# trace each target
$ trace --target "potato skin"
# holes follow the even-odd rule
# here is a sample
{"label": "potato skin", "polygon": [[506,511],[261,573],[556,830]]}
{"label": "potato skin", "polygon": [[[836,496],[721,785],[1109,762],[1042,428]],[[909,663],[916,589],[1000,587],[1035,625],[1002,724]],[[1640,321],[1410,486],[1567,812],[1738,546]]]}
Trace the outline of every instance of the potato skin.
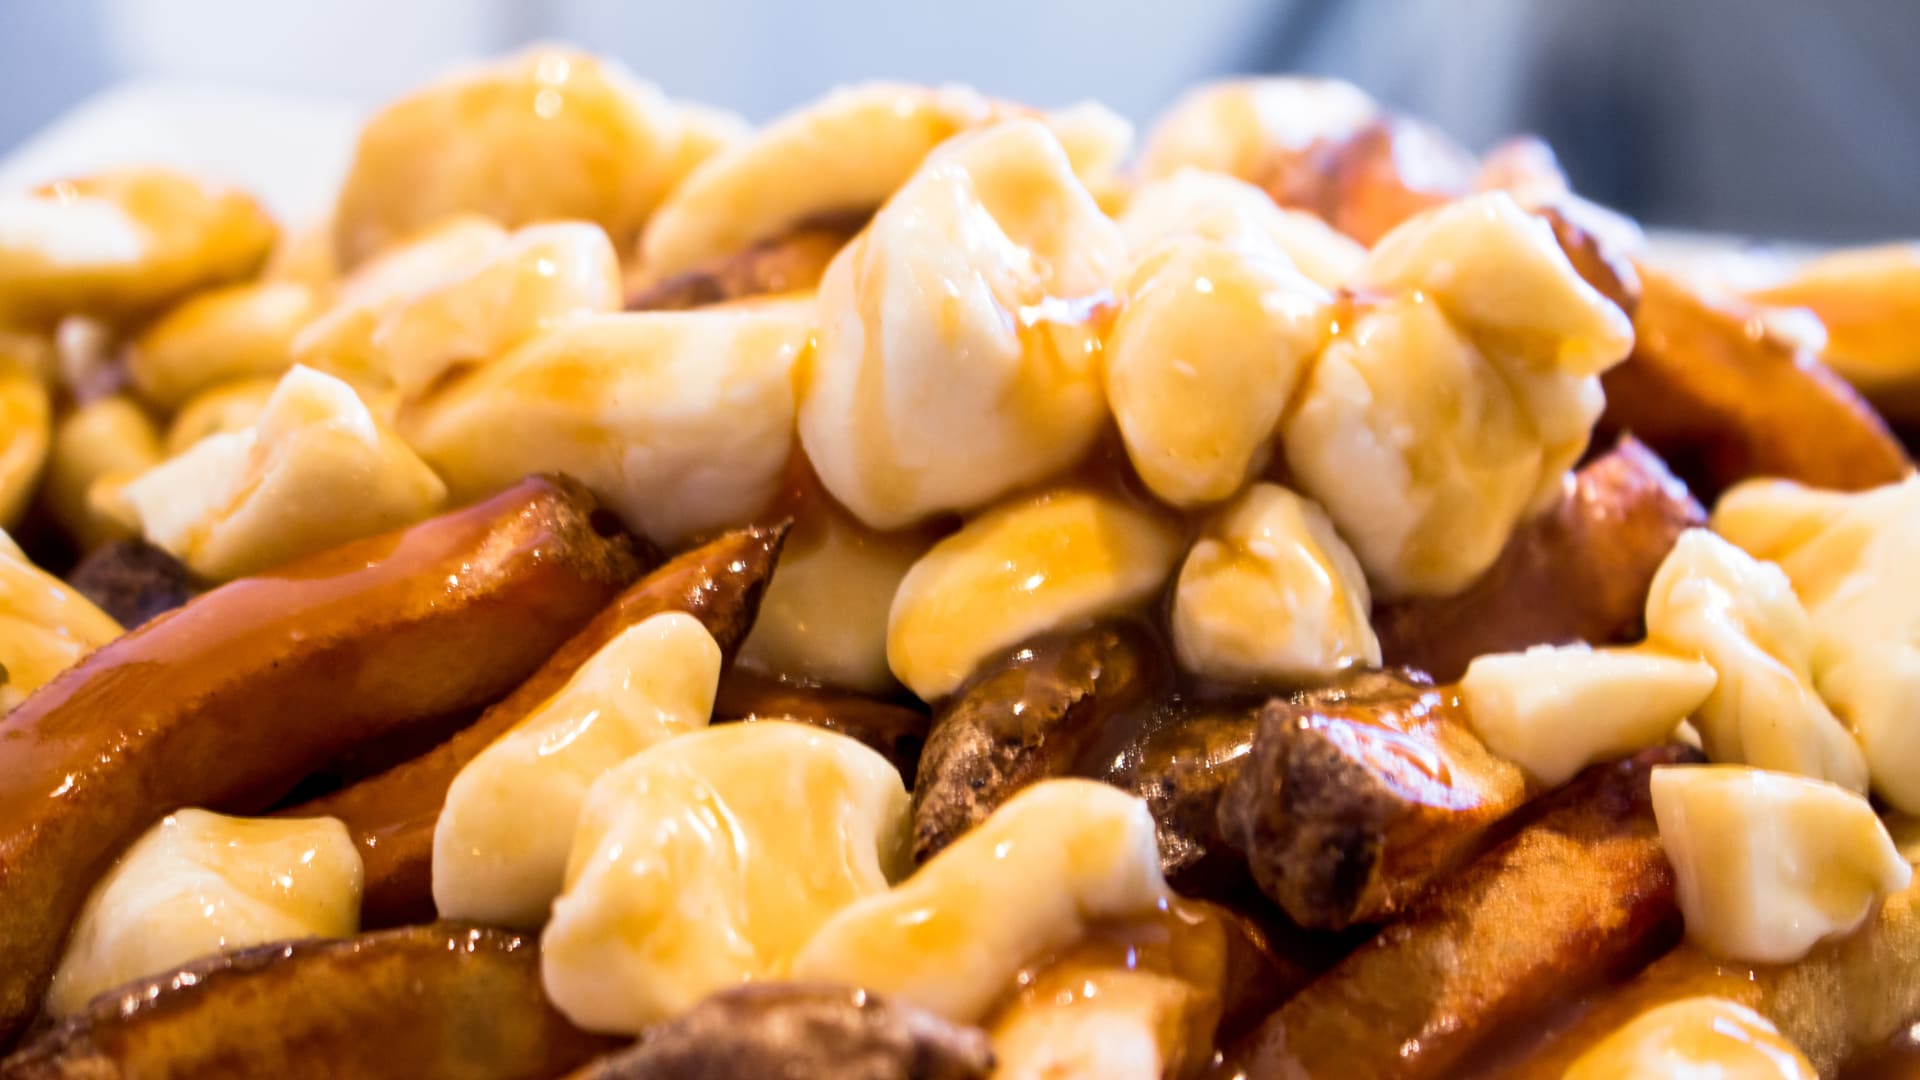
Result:
{"label": "potato skin", "polygon": [[520,935],[457,924],[438,924],[334,940],[307,940],[263,946],[200,960],[183,969],[110,990],[0,1063],[0,1080],[61,1080],[129,1076],[206,1080],[263,1076],[287,1078],[390,1077],[400,1080],[544,1080],[611,1048],[616,1041],[577,1030],[542,995],[537,941]]}
{"label": "potato skin", "polygon": [[519,681],[615,594],[638,570],[629,536],[602,534],[592,497],[571,481],[537,476],[481,503],[410,528],[350,544],[216,589],[100,648],[0,719],[0,1042],[18,1032],[36,1010],[73,916],[96,880],[123,848],[159,818],[184,806],[241,814],[262,810],[307,775],[355,747],[493,700]]}
{"label": "potato skin", "polygon": [[571,1074],[568,1080],[730,1080],[749,1077],[780,1077],[784,1080],[977,1080],[988,1076],[993,1060],[986,1033],[976,1028],[957,1025],[923,1010],[856,989],[822,984],[763,983],[746,985],[711,996],[680,1017],[648,1030],[633,1048],[595,1062]]}
{"label": "potato skin", "polygon": [[1377,607],[1373,619],[1385,662],[1426,671],[1439,681],[1457,680],[1475,656],[1575,641],[1603,644],[1637,636],[1653,574],[1684,530],[1705,524],[1705,512],[1653,452],[1628,436],[1576,472],[1570,493],[1557,506],[1517,530],[1494,565],[1469,588],[1452,596],[1401,601]]}
{"label": "potato skin", "polygon": [[167,611],[181,606],[207,589],[176,557],[142,539],[111,541],[86,554],[68,577],[69,584],[126,627],[136,627]]}
{"label": "potato skin", "polygon": [[1145,628],[1129,622],[1113,622],[1041,637],[991,662],[949,698],[935,715],[913,786],[913,851],[916,862],[925,862],[1024,787],[1044,778],[1076,774],[1081,754],[1121,715],[1149,703],[1170,670],[1160,647]]}
{"label": "potato skin", "polygon": [[287,816],[334,816],[345,822],[360,848],[365,868],[363,926],[391,926],[433,918],[431,872],[433,833],[450,784],[465,765],[564,686],[584,662],[627,627],[664,611],[685,611],[699,618],[720,646],[728,665],[751,625],[786,534],[786,525],[735,530],[669,561],[620,594],[576,634],[545,658],[546,662],[472,724],[421,755],[336,792],[282,811]]}
{"label": "potato skin", "polygon": [[846,689],[791,683],[737,666],[723,676],[714,705],[713,722],[784,720],[803,723],[852,737],[890,760],[908,785],[912,783],[932,719],[917,699],[900,700],[884,699]]}
{"label": "potato skin", "polygon": [[832,258],[864,227],[866,215],[845,215],[803,225],[784,235],[720,257],[711,262],[636,289],[627,297],[625,306],[628,311],[682,310],[816,288]]}
{"label": "potato skin", "polygon": [[1544,801],[1539,814],[1506,841],[1434,887],[1413,909],[1277,1010],[1226,1056],[1248,1076],[1418,1079],[1461,1075],[1474,1054],[1496,1049],[1593,989],[1636,969],[1678,941],[1681,925],[1671,869],[1660,844],[1651,809],[1649,778],[1654,766],[1702,760],[1691,748],[1670,746],[1588,770]]}

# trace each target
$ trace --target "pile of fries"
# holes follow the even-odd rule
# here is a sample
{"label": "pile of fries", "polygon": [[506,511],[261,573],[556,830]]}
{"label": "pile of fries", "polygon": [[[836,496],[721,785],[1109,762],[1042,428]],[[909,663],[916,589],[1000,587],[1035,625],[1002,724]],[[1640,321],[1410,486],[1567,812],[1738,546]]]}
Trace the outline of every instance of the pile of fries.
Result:
{"label": "pile of fries", "polygon": [[1038,110],[955,87],[859,85],[755,129],[578,52],[545,47],[433,83],[370,118],[330,220],[282,229],[246,194],[156,168],[91,175],[0,198],[0,1035],[0,1078],[228,1076],[562,1077],[1844,1077],[1920,1070],[1920,618],[1920,489],[1901,430],[1920,421],[1920,248],[1891,246],[1714,275],[1662,261],[1631,221],[1572,192],[1544,144],[1520,138],[1478,156],[1344,83],[1280,77],[1209,84],[1178,100],[1143,139],[1097,104]]}

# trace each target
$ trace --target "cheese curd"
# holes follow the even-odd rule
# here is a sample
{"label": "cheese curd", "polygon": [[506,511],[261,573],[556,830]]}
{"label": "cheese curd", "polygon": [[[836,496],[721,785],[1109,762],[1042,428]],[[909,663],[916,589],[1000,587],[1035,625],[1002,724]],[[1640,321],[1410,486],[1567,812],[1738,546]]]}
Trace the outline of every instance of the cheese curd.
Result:
{"label": "cheese curd", "polygon": [[1060,143],[1036,121],[1012,121],[954,139],[936,151],[829,267],[820,286],[817,350],[802,379],[799,436],[826,490],[873,528],[894,529],[938,512],[976,508],[1018,487],[1042,480],[1079,459],[1091,446],[1107,416],[1099,354],[1125,252],[1120,234],[1073,173]]}
{"label": "cheese curd", "polygon": [[60,580],[35,566],[4,531],[0,531],[0,675],[0,714],[6,711],[91,651],[118,636],[122,629],[114,620]]}
{"label": "cheese curd", "polygon": [[1305,277],[1327,290],[1339,289],[1353,279],[1366,259],[1366,249],[1310,212],[1282,208],[1262,189],[1226,174],[1183,167],[1168,176],[1145,183],[1135,190],[1117,221],[1130,249],[1143,253],[1170,237],[1195,236],[1259,250],[1271,246],[1285,255]]}
{"label": "cheese curd", "polygon": [[115,519],[95,511],[90,493],[100,480],[123,483],[164,460],[159,431],[147,414],[129,398],[115,394],[80,406],[61,420],[54,433],[45,479],[44,498],[56,521],[87,550],[107,541],[130,537],[133,532]]}
{"label": "cheese curd", "polygon": [[278,385],[277,378],[257,378],[222,384],[202,392],[190,400],[174,415],[165,432],[164,457],[173,457],[183,453],[208,436],[251,428]]}
{"label": "cheese curd", "polygon": [[1153,1080],[1190,1075],[1202,1063],[1177,1057],[1182,1049],[1190,1053],[1194,1016],[1218,1012],[1219,1005],[1184,980],[1162,973],[1115,966],[1073,965],[1046,968],[1022,988],[1021,999],[996,1017],[989,1029],[995,1057],[994,1080],[1054,1080],[1097,1077],[1106,1080]]}
{"label": "cheese curd", "polygon": [[1522,366],[1575,378],[1598,375],[1623,360],[1633,345],[1633,329],[1627,315],[1587,284],[1567,258],[1548,223],[1526,212],[1505,192],[1491,192],[1448,203],[1393,230],[1373,249],[1357,277],[1360,287],[1393,294],[1420,292],[1435,299],[1453,320],[1507,366]]}
{"label": "cheese curd", "polygon": [[387,317],[411,298],[492,258],[507,242],[508,232],[492,220],[467,213],[442,219],[419,229],[376,257],[366,261],[341,282],[329,308],[302,327],[290,344],[292,362],[332,373],[366,385],[380,384],[384,365],[374,339]]}
{"label": "cheese curd", "polygon": [[1140,164],[1142,174],[1151,179],[1170,175],[1188,166],[1258,183],[1264,180],[1278,158],[1302,152],[1321,140],[1338,140],[1355,133],[1379,116],[1378,104],[1356,87],[1340,80],[1305,77],[1279,76],[1214,82],[1186,92],[1156,121],[1145,144]]}
{"label": "cheese curd", "polygon": [[30,192],[0,194],[0,322],[44,328],[77,313],[116,321],[144,313],[195,290],[245,277],[262,265],[278,231],[261,206],[250,197],[160,167],[112,171],[52,184]]}
{"label": "cheese curd", "polygon": [[334,211],[334,238],[341,264],[351,267],[450,213],[477,212],[510,227],[539,221],[574,219],[596,222],[626,251],[674,178],[681,142],[680,120],[659,90],[613,64],[576,51],[543,46],[445,79],[383,107],[364,127]]}
{"label": "cheese curd", "polygon": [[1760,562],[1705,529],[1684,532],[1657,572],[1649,590],[1646,613],[1649,642],[1668,651],[1703,658],[1719,676],[1712,692],[1696,712],[1695,721],[1706,752],[1714,761],[1745,764],[1823,779],[1862,793],[1867,789],[1867,766],[1860,748],[1812,687],[1813,636],[1811,621],[1779,566]]}
{"label": "cheese curd", "polygon": [[1179,556],[1181,537],[1176,525],[1150,511],[1094,491],[1060,489],[995,507],[937,544],[909,570],[895,595],[888,622],[887,658],[894,675],[924,701],[936,701],[953,691],[987,658],[1052,629],[1145,604],[1161,587]]}
{"label": "cheese curd", "polygon": [[1920,477],[1911,479],[1861,493],[1822,492],[1785,481],[1753,481],[1726,492],[1714,512],[1711,527],[1744,550],[1780,565],[1810,615],[1813,634],[1812,677],[1821,696],[1853,733],[1864,752],[1874,791],[1900,810],[1920,814],[1920,650],[1920,577],[1913,555],[1920,542]]}
{"label": "cheese curd", "polygon": [[97,994],[141,977],[161,973],[203,956],[286,939],[348,936],[357,931],[363,874],[361,858],[345,826],[334,818],[244,819],[190,809],[167,816],[132,845],[94,887],[80,911],[48,993],[47,1010],[57,1017],[75,1012]]}
{"label": "cheese curd", "polygon": [[420,520],[443,505],[447,491],[440,480],[341,380],[298,366],[282,379],[251,428],[209,436],[181,455],[151,469],[121,489],[120,499],[137,519],[144,535],[208,579],[224,580],[272,567],[309,553]]}
{"label": "cheese curd", "polygon": [[52,433],[52,402],[45,382],[32,371],[0,361],[0,528],[16,524],[32,497],[50,452]]}
{"label": "cheese curd", "polygon": [[1619,1078],[1696,1078],[1716,1080],[1817,1080],[1819,1074],[1803,1054],[1784,1037],[1772,1023],[1748,1007],[1724,998],[1705,996],[1678,1000],[1649,1009],[1582,1054],[1564,1074],[1564,1080],[1615,1080]]}
{"label": "cheese curd", "polygon": [[469,367],[488,362],[540,331],[573,317],[620,310],[622,297],[619,262],[602,228],[591,223],[565,222],[529,226],[515,232],[485,259],[397,303],[375,327],[371,343],[375,376],[391,384],[403,399],[417,399],[439,383]]}
{"label": "cheese curd", "polygon": [[893,598],[908,571],[931,546],[935,536],[925,529],[881,533],[867,528],[823,494],[815,491],[796,510],[774,575],[763,596],[752,628],[740,651],[740,663],[774,675],[879,694],[898,687],[887,661],[887,626]]}
{"label": "cheese curd", "polygon": [[1546,458],[1516,390],[1428,298],[1413,295],[1365,310],[1328,345],[1305,382],[1292,413],[1282,422],[1282,446],[1297,487],[1321,504],[1355,551],[1381,596],[1444,595],[1462,590],[1489,567],[1543,487]]}
{"label": "cheese curd", "polygon": [[1077,170],[1090,178],[1103,177],[1116,166],[1131,144],[1131,126],[1111,111],[1091,103],[1043,114],[996,102],[965,86],[924,86],[879,81],[835,89],[821,99],[774,120],[745,143],[712,157],[675,187],[646,230],[640,246],[640,269],[645,280],[657,281],[782,234],[814,218],[869,211],[887,200],[939,145],[961,133],[1010,116],[1030,115],[1053,128]]}
{"label": "cheese curd", "polygon": [[198,393],[223,382],[259,376],[277,376],[292,364],[294,337],[321,309],[321,299],[309,285],[287,281],[263,281],[208,291],[185,301],[139,333],[126,350],[125,365],[134,388],[143,400],[161,410],[176,410]]}
{"label": "cheese curd", "polygon": [[1276,254],[1197,237],[1169,239],[1146,256],[1127,282],[1127,305],[1114,325],[1104,349],[1106,394],[1136,473],[1156,496],[1177,507],[1217,502],[1233,495],[1266,462],[1282,412],[1323,339],[1331,297]]}
{"label": "cheese curd", "polygon": [[926,1008],[959,1023],[977,1022],[1008,991],[1019,968],[1040,954],[1074,943],[1093,921],[1153,912],[1169,895],[1161,873],[1153,818],[1143,800],[1092,780],[1054,779],[1028,786],[891,890],[850,904],[823,924],[791,965],[794,977],[854,985]]}
{"label": "cheese curd", "polygon": [[404,412],[398,426],[407,439],[445,478],[457,501],[482,497],[533,471],[562,471],[582,480],[632,527],[665,546],[674,547],[703,532],[743,524],[766,509],[777,491],[794,441],[794,368],[808,344],[813,310],[801,301],[777,301],[676,312],[615,313],[572,320],[551,329]]}
{"label": "cheese curd", "polygon": [[468,763],[452,781],[434,831],[431,886],[439,916],[527,929],[539,928],[564,883],[568,854],[580,808],[592,783],[623,761],[668,738],[704,728],[710,718],[722,661],[719,647],[700,621],[681,611],[653,616],[624,630],[591,657],[559,691]]}
{"label": "cheese curd", "polygon": [[588,792],[568,860],[565,887],[541,940],[543,982],[548,998],[573,1022],[590,1030],[631,1034],[682,1011],[710,993],[747,980],[784,977],[795,954],[834,913],[903,875],[908,864],[908,799],[899,774],[884,758],[850,738],[782,720],[725,725],[667,740],[604,775]]}
{"label": "cheese curd", "polygon": [[1463,199],[1412,219],[1381,241],[1360,272],[1361,285],[1390,299],[1362,305],[1325,350],[1282,431],[1287,460],[1303,492],[1319,500],[1353,545],[1377,590],[1387,596],[1451,594],[1467,586],[1491,565],[1518,523],[1562,497],[1568,471],[1584,451],[1604,401],[1597,374],[1626,356],[1633,339],[1626,316],[1581,280],[1543,223],[1526,214],[1503,192]]}
{"label": "cheese curd", "polygon": [[1255,484],[1208,523],[1186,558],[1176,584],[1170,623],[1176,654],[1182,667],[1196,675],[1235,681],[1310,681],[1324,679],[1352,666],[1379,666],[1381,650],[1369,620],[1370,594],[1358,562],[1319,507],[1275,484]]}
{"label": "cheese curd", "polygon": [[1652,802],[1662,844],[1674,868],[1677,896],[1690,940],[1716,956],[1745,963],[1786,963],[1801,958],[1819,941],[1858,929],[1885,896],[1908,886],[1912,873],[1869,803],[1857,793],[1817,780],[1742,766],[1669,766],[1652,771]]}
{"label": "cheese curd", "polygon": [[1489,750],[1520,765],[1537,783],[1548,787],[1561,785],[1590,764],[1624,757],[1670,740],[1678,726],[1706,700],[1718,681],[1714,669],[1702,661],[1661,654],[1643,647],[1593,649],[1583,645],[1533,647],[1523,652],[1484,655],[1473,660],[1459,685],[1469,724]]}

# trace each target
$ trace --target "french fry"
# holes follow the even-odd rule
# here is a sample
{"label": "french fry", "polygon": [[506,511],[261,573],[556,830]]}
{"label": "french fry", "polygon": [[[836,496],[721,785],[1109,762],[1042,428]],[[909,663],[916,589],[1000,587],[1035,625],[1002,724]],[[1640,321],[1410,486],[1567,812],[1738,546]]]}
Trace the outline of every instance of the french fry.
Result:
{"label": "french fry", "polygon": [[1920,882],[1887,899],[1876,917],[1854,934],[1816,947],[1807,957],[1789,964],[1755,967],[1721,962],[1691,945],[1680,946],[1632,979],[1599,994],[1572,1024],[1498,1076],[1514,1078],[1558,1078],[1572,1061],[1638,1014],[1667,1002],[1703,995],[1723,997],[1748,1006],[1768,1019],[1826,1076],[1833,1076],[1853,1057],[1870,1053],[1920,1016]]}
{"label": "french fry", "polygon": [[856,989],[823,984],[763,983],[746,985],[715,994],[677,1018],[649,1029],[633,1048],[605,1057],[571,1074],[567,1080],[655,1080],[698,1077],[781,1077],[787,1080],[889,1080],[907,1076],[922,1080],[985,1080],[994,1059],[984,1031],[955,1024],[918,1008]]}
{"label": "french fry", "polygon": [[1073,775],[1081,754],[1117,716],[1148,703],[1168,670],[1157,646],[1143,629],[1127,623],[1111,623],[1049,636],[1021,646],[986,667],[945,702],[933,721],[914,784],[913,850],[916,862],[924,862],[988,815],[1021,788],[1047,777]]}
{"label": "french fry", "polygon": [[616,1045],[614,1040],[576,1030],[542,995],[537,942],[519,935],[453,923],[368,934],[343,940],[314,940],[268,945],[214,957],[107,992],[0,1063],[0,1080],[70,1080],[106,1076],[216,1080],[269,1075],[289,1079],[339,1077],[484,1080],[543,1080],[584,1062]]}
{"label": "french fry", "polygon": [[1337,930],[1398,915],[1436,879],[1468,860],[1485,841],[1490,828],[1522,805],[1533,792],[1522,770],[1488,751],[1472,733],[1456,691],[1410,680],[1380,679],[1349,694],[1273,700],[1264,708],[1249,752],[1220,797],[1217,822],[1227,841],[1241,851],[1260,888],[1302,926]]}
{"label": "french fry", "polygon": [[808,290],[817,286],[830,260],[864,226],[864,218],[849,221],[829,220],[800,227],[784,235],[721,257],[710,263],[643,286],[627,296],[626,310],[681,310],[775,294]]}
{"label": "french fry", "polygon": [[548,658],[545,664],[469,726],[422,755],[334,793],[283,811],[290,817],[334,816],[346,823],[360,847],[365,867],[364,925],[384,927],[431,917],[432,835],[450,783],[470,760],[558,691],[587,659],[625,628],[663,611],[687,611],[703,622],[729,662],[749,628],[785,536],[785,526],[734,531],[671,560],[629,588]]}
{"label": "french fry", "polygon": [[1680,925],[1671,871],[1659,842],[1650,804],[1649,779],[1653,766],[1698,758],[1692,751],[1678,746],[1649,751],[1627,761],[1594,767],[1549,799],[1539,816],[1498,847],[1439,884],[1408,913],[1272,1014],[1253,1034],[1228,1053],[1229,1075],[1260,1077],[1420,1078],[1449,1076],[1474,1053],[1646,961],[1678,940]]}
{"label": "french fry", "polygon": [[1638,629],[1653,576],[1682,531],[1705,523],[1705,512],[1656,455],[1631,437],[1624,437],[1608,452],[1577,471],[1570,493],[1556,507],[1517,530],[1494,565],[1466,591],[1448,597],[1407,600],[1378,607],[1373,616],[1385,663],[1424,670],[1442,682],[1457,679],[1476,655],[1521,650],[1536,644],[1581,641],[1598,644],[1622,640]]}
{"label": "french fry", "polygon": [[1766,327],[1753,306],[1730,298],[1710,298],[1678,279],[1642,265],[1633,354],[1602,377],[1608,403],[1600,431],[1630,432],[1653,448],[1703,497],[1710,498],[1742,479],[1757,476],[1783,477],[1818,487],[1854,491],[1893,482],[1904,476],[1912,464],[1882,419],[1847,384],[1798,345]]}
{"label": "french fry", "polygon": [[772,720],[787,720],[805,723],[854,738],[886,757],[911,782],[932,720],[923,709],[842,689],[789,683],[735,666],[723,676],[715,699],[713,722]]}
{"label": "french fry", "polygon": [[36,1009],[70,922],[94,881],[122,849],[164,814],[186,806],[242,813],[264,809],[306,775],[355,747],[491,701],[521,680],[638,571],[630,537],[606,526],[590,495],[572,481],[535,477],[479,504],[394,533],[355,542],[210,592],[102,647],[0,718],[0,1042],[18,1031]]}

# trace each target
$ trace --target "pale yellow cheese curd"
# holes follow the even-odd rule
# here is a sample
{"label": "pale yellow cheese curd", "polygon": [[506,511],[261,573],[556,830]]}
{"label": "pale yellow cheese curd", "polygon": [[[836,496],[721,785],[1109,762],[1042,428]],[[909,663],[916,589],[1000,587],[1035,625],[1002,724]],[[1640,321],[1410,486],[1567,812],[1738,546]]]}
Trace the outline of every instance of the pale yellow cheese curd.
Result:
{"label": "pale yellow cheese curd", "polygon": [[253,945],[306,937],[346,937],[357,931],[363,876],[360,854],[344,825],[334,818],[247,819],[184,809],[161,820],[132,846],[94,887],[79,914],[48,993],[47,1008],[56,1016],[74,1012],[98,993],[143,976],[164,973],[191,960]]}
{"label": "pale yellow cheese curd", "polygon": [[1819,1075],[1804,1055],[1767,1020],[1749,1008],[1724,998],[1695,997],[1664,1004],[1643,1013],[1582,1055],[1564,1074],[1564,1080],[1818,1080]]}
{"label": "pale yellow cheese curd", "polygon": [[0,666],[5,672],[5,682],[0,684],[0,714],[93,650],[119,636],[122,631],[117,623],[66,584],[32,564],[10,537],[0,530]]}

